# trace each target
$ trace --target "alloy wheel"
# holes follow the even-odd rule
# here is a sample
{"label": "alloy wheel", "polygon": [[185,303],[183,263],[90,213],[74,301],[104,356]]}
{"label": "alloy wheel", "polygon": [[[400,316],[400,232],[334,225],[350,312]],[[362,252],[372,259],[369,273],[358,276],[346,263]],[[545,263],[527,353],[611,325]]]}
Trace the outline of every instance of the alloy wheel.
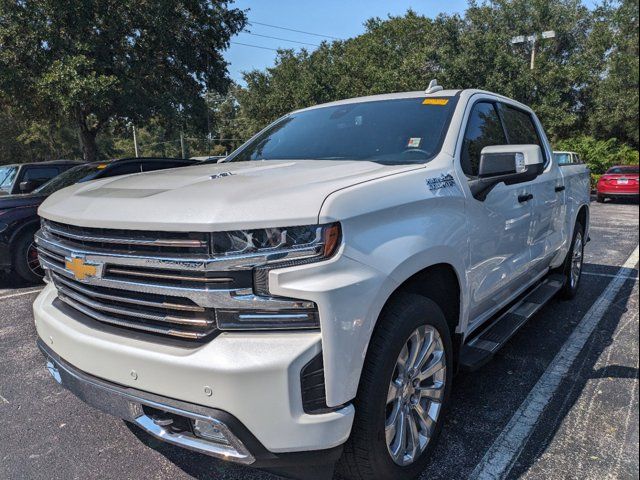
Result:
{"label": "alloy wheel", "polygon": [[26,257],[27,265],[30,271],[35,275],[39,277],[44,277],[44,272],[40,264],[38,257],[37,249],[34,241],[32,241],[27,249],[26,253]]}
{"label": "alloy wheel", "polygon": [[385,434],[388,451],[395,463],[401,466],[410,465],[423,453],[433,435],[442,406],[446,380],[446,355],[441,336],[435,328],[429,325],[421,325],[410,335],[398,356],[388,391],[386,408]]}
{"label": "alloy wheel", "polygon": [[573,253],[571,261],[571,267],[570,276],[571,288],[575,288],[577,286],[581,273],[582,266],[583,262],[583,237],[581,232],[577,232],[573,247]]}

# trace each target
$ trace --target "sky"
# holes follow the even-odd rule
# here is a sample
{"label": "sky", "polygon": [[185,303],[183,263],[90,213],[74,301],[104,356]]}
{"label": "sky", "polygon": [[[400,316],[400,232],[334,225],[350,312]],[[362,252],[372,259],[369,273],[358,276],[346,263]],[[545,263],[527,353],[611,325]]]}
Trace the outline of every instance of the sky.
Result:
{"label": "sky", "polygon": [[[231,5],[246,11],[249,21],[281,27],[281,29],[255,23],[249,26],[246,31],[232,38],[232,44],[225,54],[230,75],[233,80],[243,85],[241,72],[256,69],[262,69],[273,65],[277,48],[306,48],[313,50],[320,41],[335,38],[344,39],[356,36],[364,32],[364,22],[371,17],[385,18],[389,15],[403,15],[409,8],[428,17],[434,17],[441,13],[463,13],[467,5],[467,0],[284,0],[237,0]],[[309,33],[293,32],[282,28],[304,31]],[[587,0],[586,4],[591,6],[596,0]],[[300,44],[285,40],[294,40]],[[263,36],[279,38],[267,38]]]}

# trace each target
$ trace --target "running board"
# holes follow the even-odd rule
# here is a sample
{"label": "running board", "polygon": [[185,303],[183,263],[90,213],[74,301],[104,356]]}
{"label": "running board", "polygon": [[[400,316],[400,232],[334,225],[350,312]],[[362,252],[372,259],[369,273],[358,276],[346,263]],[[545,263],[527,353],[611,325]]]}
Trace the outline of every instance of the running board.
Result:
{"label": "running board", "polygon": [[508,309],[505,313],[498,317],[476,336],[463,346],[460,352],[459,366],[462,371],[473,371],[486,364],[501,347],[563,287],[564,276],[560,274],[551,274],[525,296]]}

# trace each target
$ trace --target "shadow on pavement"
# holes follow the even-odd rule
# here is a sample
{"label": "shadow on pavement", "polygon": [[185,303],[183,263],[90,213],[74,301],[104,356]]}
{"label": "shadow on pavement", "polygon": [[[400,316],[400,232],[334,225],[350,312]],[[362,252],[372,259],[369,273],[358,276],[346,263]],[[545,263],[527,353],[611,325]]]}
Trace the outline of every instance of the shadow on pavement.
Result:
{"label": "shadow on pavement", "polygon": [[[508,476],[511,479],[519,478],[527,473],[534,477],[542,472],[530,470],[547,451],[558,434],[566,436],[576,432],[559,432],[570,412],[575,415],[582,413],[580,406],[576,405],[589,386],[590,381],[597,379],[638,379],[639,371],[637,367],[614,364],[596,368],[597,364],[607,349],[613,345],[616,332],[624,315],[629,311],[629,302],[633,293],[638,273],[637,268],[628,273],[633,277],[626,280],[608,311],[600,321],[572,366],[572,372],[564,379],[559,391],[547,406],[532,435],[528,440],[525,449]],[[606,419],[599,418],[589,422],[585,421],[585,444],[577,444],[574,453],[565,452],[569,455],[585,455],[585,450],[598,451],[597,443],[599,434],[606,423],[605,419],[612,420],[612,411],[596,411],[595,416],[600,415]],[[599,272],[615,275],[620,268],[593,264],[585,264],[586,269],[597,268]],[[595,478],[592,465],[584,465],[582,472],[574,471],[575,478]],[[598,402],[618,402],[614,392],[609,391],[604,395],[595,399]],[[614,425],[619,431],[626,425]],[[612,460],[617,460],[612,452],[606,452],[613,456]],[[570,437],[566,441],[571,442],[576,440]],[[616,416],[616,421],[622,420]]]}
{"label": "shadow on pavement", "polygon": [[31,287],[35,287],[40,286],[45,284],[42,282],[38,282],[34,283],[28,282],[20,278],[16,273],[8,271],[0,271],[0,289],[17,289]]}

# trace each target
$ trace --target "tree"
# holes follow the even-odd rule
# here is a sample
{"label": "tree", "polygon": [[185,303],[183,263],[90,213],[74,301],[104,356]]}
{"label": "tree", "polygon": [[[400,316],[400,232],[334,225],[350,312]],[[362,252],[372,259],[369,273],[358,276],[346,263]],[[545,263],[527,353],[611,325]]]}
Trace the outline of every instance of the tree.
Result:
{"label": "tree", "polygon": [[[589,133],[599,140],[614,137],[638,147],[638,0],[626,0],[613,4],[605,3],[591,11],[580,0],[488,0],[471,2],[464,15],[440,15],[431,20],[410,10],[403,16],[371,19],[365,23],[365,33],[351,39],[323,44],[313,52],[280,50],[274,66],[263,71],[255,70],[244,74],[246,86],[237,92],[239,107],[237,123],[245,138],[286,112],[318,103],[370,94],[424,89],[433,77],[447,88],[479,88],[497,92],[530,105],[540,117],[553,141]],[[556,38],[537,42],[535,69],[530,69],[530,45],[511,45],[510,38],[554,29]]]}
{"label": "tree", "polygon": [[178,117],[185,122],[203,122],[206,109],[202,93],[206,90],[224,92],[229,84],[225,62],[221,52],[229,46],[229,38],[245,28],[246,18],[243,11],[230,8],[227,0],[181,0],[170,2],[139,0],[100,1],[96,0],[5,0],[0,5],[0,88],[20,109],[22,114],[31,118],[50,120],[56,118],[72,121],[78,130],[85,161],[94,160],[98,156],[96,134],[113,123],[139,122],[157,116]]}
{"label": "tree", "polygon": [[[323,44],[313,53],[285,50],[280,52],[274,67],[263,71],[253,71],[245,74],[246,88],[238,94],[242,118],[252,131],[294,108],[348,97],[398,91],[423,90],[434,77],[446,88],[481,88],[504,94],[534,107],[553,137],[562,137],[577,131],[584,122],[584,94],[589,74],[582,61],[587,37],[591,28],[590,11],[577,0],[495,0],[481,3],[471,2],[464,16],[454,15],[440,15],[431,20],[410,10],[403,16],[384,19],[375,18],[367,21],[365,33],[349,40]],[[529,51],[527,46],[512,46],[509,41],[514,35],[538,33],[551,29],[555,30],[558,36],[553,40],[538,44],[536,70],[529,70]]]}
{"label": "tree", "polygon": [[53,159],[74,158],[78,157],[78,138],[74,129],[66,122],[52,122],[26,119],[17,108],[11,106],[8,101],[0,96],[0,165],[14,163],[19,163]]}
{"label": "tree", "polygon": [[603,61],[598,77],[593,83],[593,98],[590,107],[589,127],[592,134],[599,138],[613,137],[631,144],[637,148],[639,144],[638,123],[639,101],[639,0],[624,0],[613,5],[606,4],[598,10],[606,29],[594,42],[593,49],[602,55]]}

